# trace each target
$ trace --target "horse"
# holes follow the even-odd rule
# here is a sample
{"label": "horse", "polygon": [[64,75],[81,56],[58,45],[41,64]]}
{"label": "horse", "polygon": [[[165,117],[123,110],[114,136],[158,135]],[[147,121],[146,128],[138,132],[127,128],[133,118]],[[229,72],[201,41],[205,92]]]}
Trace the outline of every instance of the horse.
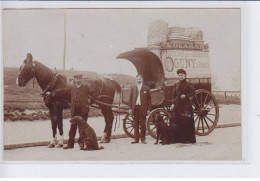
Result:
{"label": "horse", "polygon": [[[68,84],[65,76],[59,74],[55,71],[52,70],[38,61],[33,59],[32,53],[28,53],[26,58],[23,63],[20,67],[19,74],[16,81],[19,87],[25,87],[28,82],[35,78],[42,90],[41,96],[42,94],[45,104],[49,110],[52,128],[52,140],[47,147],[52,148],[56,145],[59,147],[63,147],[64,138],[63,133],[63,122],[62,113],[64,109],[70,108],[71,100],[71,94],[70,90],[73,85]],[[108,104],[112,104],[114,99],[115,93],[120,93],[121,89],[120,85],[116,81],[106,78],[97,78],[93,79],[88,79],[84,81],[89,83],[95,90],[99,92],[98,100]],[[100,108],[105,120],[105,126],[103,134],[100,143],[109,143],[110,141],[111,134],[114,117],[111,107],[97,104]],[[66,92],[62,94],[56,94],[53,96],[48,96],[54,92],[58,92],[61,90],[68,90],[66,91],[60,91],[60,92]],[[60,136],[58,139],[57,132],[57,126],[59,131]]]}

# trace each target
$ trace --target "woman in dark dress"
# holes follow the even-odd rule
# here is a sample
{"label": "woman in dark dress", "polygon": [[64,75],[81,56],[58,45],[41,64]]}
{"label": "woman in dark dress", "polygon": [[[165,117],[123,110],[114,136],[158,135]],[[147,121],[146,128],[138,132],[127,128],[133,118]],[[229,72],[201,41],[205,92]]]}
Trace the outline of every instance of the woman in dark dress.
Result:
{"label": "woman in dark dress", "polygon": [[186,71],[182,69],[178,69],[177,72],[180,81],[174,85],[173,92],[174,108],[175,106],[174,113],[175,121],[176,125],[175,134],[175,142],[182,143],[196,143],[195,132],[195,127],[194,122],[193,111],[191,102],[189,98],[195,94],[195,90],[193,85],[190,83],[186,81]]}

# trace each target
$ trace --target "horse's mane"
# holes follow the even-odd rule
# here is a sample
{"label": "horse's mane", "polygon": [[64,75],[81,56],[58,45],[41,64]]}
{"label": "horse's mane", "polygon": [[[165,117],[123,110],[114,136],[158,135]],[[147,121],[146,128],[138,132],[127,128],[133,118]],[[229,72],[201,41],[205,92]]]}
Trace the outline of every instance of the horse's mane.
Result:
{"label": "horse's mane", "polygon": [[41,63],[35,60],[36,61],[33,61],[35,65],[36,69],[36,73],[35,74],[37,75],[36,78],[40,86],[43,88],[42,86],[46,86],[45,84],[51,81],[55,73],[54,71]]}
{"label": "horse's mane", "polygon": [[54,71],[40,62],[36,60],[34,62],[37,66],[37,70],[38,68],[37,72],[38,71],[43,70],[45,72],[43,73],[50,74],[54,74]]}

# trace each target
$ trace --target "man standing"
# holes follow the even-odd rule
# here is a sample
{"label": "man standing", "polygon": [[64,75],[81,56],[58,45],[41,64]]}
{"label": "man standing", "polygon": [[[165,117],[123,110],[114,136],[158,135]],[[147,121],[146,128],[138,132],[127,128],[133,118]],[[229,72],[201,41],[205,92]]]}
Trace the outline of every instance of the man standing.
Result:
{"label": "man standing", "polygon": [[[88,85],[86,84],[82,84],[82,76],[81,74],[79,75],[74,76],[74,85],[71,90],[71,115],[72,119],[76,116],[81,116],[83,120],[87,121],[88,118],[89,106],[91,103],[91,99],[90,101],[89,96],[95,96],[96,91]],[[67,146],[63,147],[63,149],[67,149],[74,148],[74,139],[76,134],[77,128],[77,124],[75,123],[71,123],[69,134],[69,138]]]}
{"label": "man standing", "polygon": [[146,130],[146,117],[148,113],[149,115],[151,108],[151,99],[150,90],[148,86],[143,85],[143,79],[142,75],[138,75],[137,74],[136,79],[137,84],[133,87],[131,89],[129,101],[129,105],[130,109],[129,114],[133,114],[134,120],[134,131],[135,139],[132,143],[132,144],[139,143],[139,123],[141,127],[141,143],[146,144],[145,138]]}

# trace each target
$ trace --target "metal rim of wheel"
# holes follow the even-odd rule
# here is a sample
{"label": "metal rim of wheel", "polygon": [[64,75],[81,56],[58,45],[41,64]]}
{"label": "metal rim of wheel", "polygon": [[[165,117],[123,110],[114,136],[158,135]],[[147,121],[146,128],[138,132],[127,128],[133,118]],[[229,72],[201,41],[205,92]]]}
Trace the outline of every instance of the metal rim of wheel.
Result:
{"label": "metal rim of wheel", "polygon": [[[123,129],[126,135],[132,138],[134,138],[134,126],[133,115],[129,114],[127,114],[123,119]],[[139,128],[141,131],[141,128],[139,124]]]}
{"label": "metal rim of wheel", "polygon": [[158,137],[157,136],[156,130],[154,117],[156,114],[160,114],[162,117],[165,123],[169,125],[170,123],[170,121],[171,115],[169,111],[163,108],[156,108],[158,109],[154,109],[149,115],[147,119],[147,130],[150,136],[154,138]]}
{"label": "metal rim of wheel", "polygon": [[210,134],[214,129],[217,125],[219,117],[219,109],[218,104],[215,98],[209,91],[205,90],[196,90],[195,92],[195,96],[190,99],[192,104],[194,114],[194,118],[195,130],[196,135],[203,136]]}

